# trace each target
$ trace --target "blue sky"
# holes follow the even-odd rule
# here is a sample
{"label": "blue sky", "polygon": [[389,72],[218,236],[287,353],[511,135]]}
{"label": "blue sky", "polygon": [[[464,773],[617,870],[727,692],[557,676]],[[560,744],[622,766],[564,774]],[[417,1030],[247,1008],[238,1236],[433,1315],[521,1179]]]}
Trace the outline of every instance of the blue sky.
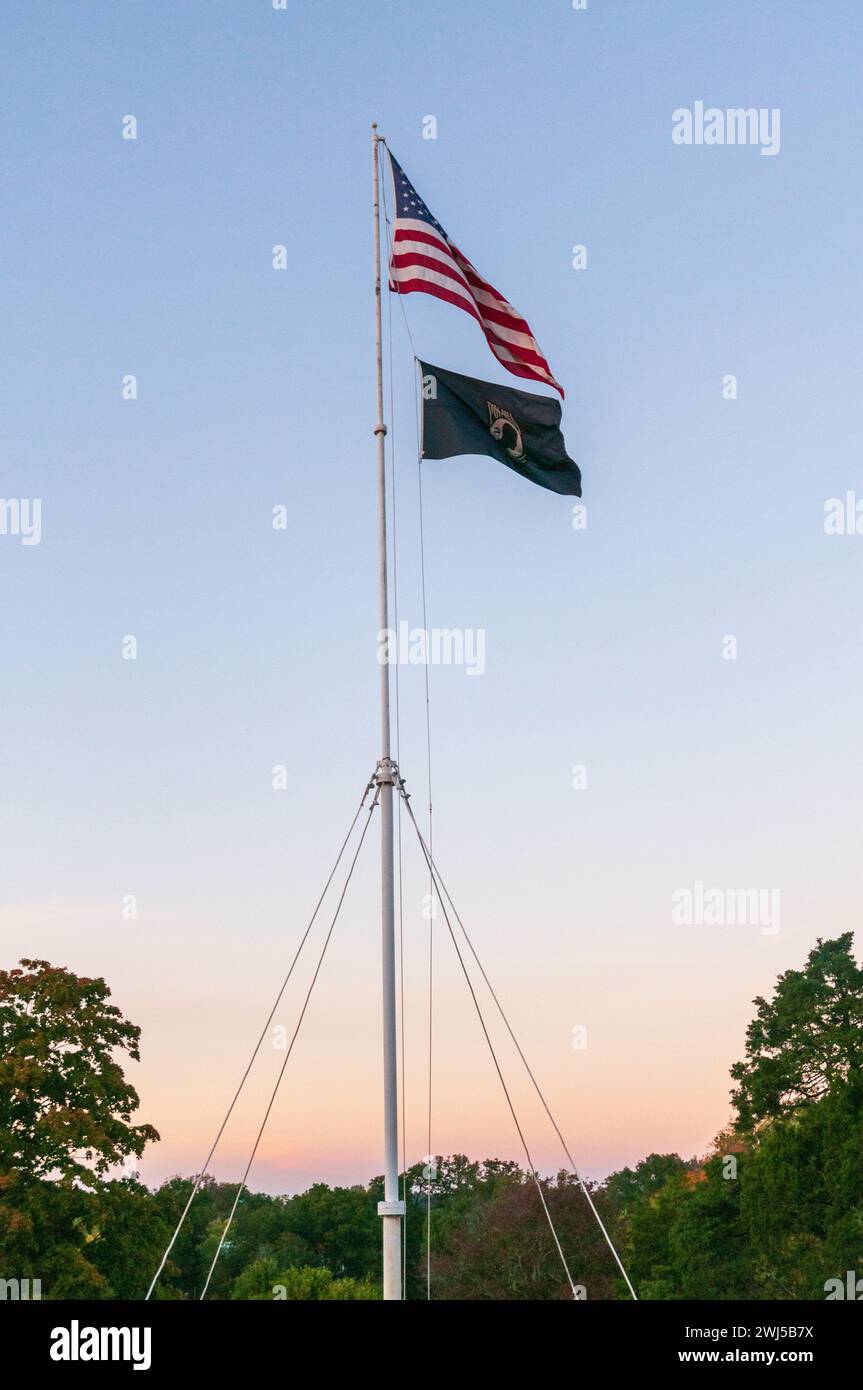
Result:
{"label": "blue sky", "polygon": [[[4,12],[4,318],[1,497],[42,499],[42,544],[1,535],[3,963],[32,954],[107,977],[123,1010],[143,1026],[142,1115],[163,1131],[145,1175],[195,1167],[378,753],[369,122],[375,118],[419,192],[477,268],[525,314],[566,393],[563,430],[583,473],[588,529],[573,531],[569,504],[482,458],[429,462],[424,473],[429,623],[486,629],[486,674],[431,670],[435,835],[440,864],[588,1172],[598,1175],[653,1150],[703,1148],[727,1117],[728,1066],[741,1055],[750,999],[824,936],[858,925],[862,538],[824,536],[824,501],[862,487],[859,417],[860,9],[852,3],[590,3],[346,4],[130,3],[46,4]],[[381,1171],[375,851],[363,864],[256,1178],[276,1190]],[[439,985],[439,1150],[520,1155],[443,941]],[[400,616],[421,622],[412,367],[398,304],[392,304]],[[424,885],[415,855],[404,868],[410,1157],[424,1151]],[[782,930],[673,925],[670,893],[694,882],[782,889]],[[781,150],[673,145],[671,112],[695,104],[781,109]],[[504,381],[474,322],[416,295],[403,302],[418,349],[429,361]],[[425,799],[423,673],[401,673],[401,762],[420,807]],[[229,1136],[222,1177],[236,1174],[255,1106]],[[558,1163],[551,1137],[538,1130],[534,1149],[546,1168]],[[272,765],[289,765],[291,789],[272,790]],[[572,790],[572,765],[587,766],[588,790]],[[577,1024],[590,1030],[586,1053],[569,1045]],[[121,918],[123,895],[138,897],[138,920]],[[572,270],[573,245],[587,245],[588,269]],[[121,659],[124,635],[138,637],[138,660]],[[271,529],[274,505],[288,507],[287,530]],[[138,377],[138,400],[121,399],[126,374]],[[288,269],[272,269],[273,245],[286,245]],[[138,119],[138,140],[120,138],[127,113]],[[738,399],[721,395],[726,373],[738,377]],[[726,634],[738,638],[737,660],[721,657]],[[438,119],[437,140],[421,138],[426,115]]]}

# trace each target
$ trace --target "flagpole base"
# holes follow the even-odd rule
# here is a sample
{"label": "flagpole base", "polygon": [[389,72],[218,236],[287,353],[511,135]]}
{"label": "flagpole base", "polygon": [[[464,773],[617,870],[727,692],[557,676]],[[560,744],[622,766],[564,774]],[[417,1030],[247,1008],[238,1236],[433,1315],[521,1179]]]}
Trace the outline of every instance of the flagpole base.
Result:
{"label": "flagpole base", "polygon": [[[389,1210],[382,1212],[383,1253],[383,1300],[388,1301],[402,1301],[402,1220],[404,1213],[404,1202],[383,1202],[378,1205]],[[401,1207],[401,1212],[397,1214],[389,1208]]]}

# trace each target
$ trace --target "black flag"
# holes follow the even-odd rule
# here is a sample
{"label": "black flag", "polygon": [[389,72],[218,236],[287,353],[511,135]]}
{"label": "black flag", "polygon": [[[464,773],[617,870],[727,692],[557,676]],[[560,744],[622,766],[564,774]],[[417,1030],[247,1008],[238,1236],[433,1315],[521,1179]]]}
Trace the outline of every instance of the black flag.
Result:
{"label": "black flag", "polygon": [[556,399],[478,380],[421,362],[423,403],[423,457],[437,459],[464,454],[483,454],[497,459],[527,479],[559,494],[581,496],[581,473],[575,462],[569,458],[560,428],[561,406]]}

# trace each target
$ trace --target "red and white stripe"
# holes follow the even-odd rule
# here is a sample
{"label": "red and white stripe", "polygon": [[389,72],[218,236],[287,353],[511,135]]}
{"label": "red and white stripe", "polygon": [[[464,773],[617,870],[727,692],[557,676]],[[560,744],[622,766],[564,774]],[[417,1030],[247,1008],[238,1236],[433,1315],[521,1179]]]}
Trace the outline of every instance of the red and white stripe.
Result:
{"label": "red and white stripe", "polygon": [[435,296],[464,310],[477,319],[495,356],[502,365],[513,374],[548,384],[564,395],[563,389],[553,377],[527,322],[499,292],[479,275],[472,263],[450,242],[425,221],[407,218],[396,218],[389,272],[390,289],[397,293],[423,292]]}

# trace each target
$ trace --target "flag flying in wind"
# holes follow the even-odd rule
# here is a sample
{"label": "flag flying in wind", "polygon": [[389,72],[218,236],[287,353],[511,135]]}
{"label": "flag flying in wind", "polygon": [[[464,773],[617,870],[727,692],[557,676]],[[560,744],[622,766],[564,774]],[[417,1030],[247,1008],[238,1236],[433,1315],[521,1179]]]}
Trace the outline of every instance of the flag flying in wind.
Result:
{"label": "flag flying in wind", "polygon": [[423,381],[423,458],[441,459],[463,454],[485,454],[503,463],[527,479],[560,494],[581,497],[581,475],[578,466],[568,455],[560,428],[561,406],[554,398],[478,380],[425,363],[420,363]]}
{"label": "flag flying in wind", "polygon": [[553,377],[528,324],[505,298],[478,274],[474,267],[452,242],[419,195],[389,150],[395,190],[396,214],[389,272],[390,289],[397,293],[423,292],[437,297],[466,311],[478,320],[494,355],[505,368],[514,374],[553,386],[563,396],[563,389]]}

